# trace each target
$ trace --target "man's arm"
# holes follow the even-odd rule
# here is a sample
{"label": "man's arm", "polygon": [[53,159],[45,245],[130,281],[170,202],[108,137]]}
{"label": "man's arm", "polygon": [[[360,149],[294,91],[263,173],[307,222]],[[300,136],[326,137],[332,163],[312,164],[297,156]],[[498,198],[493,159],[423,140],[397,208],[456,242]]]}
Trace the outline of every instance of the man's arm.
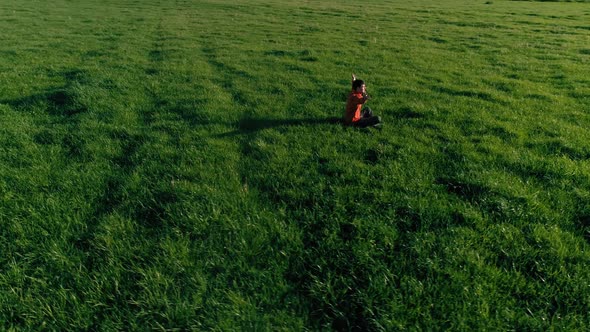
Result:
{"label": "man's arm", "polygon": [[360,97],[354,96],[352,97],[354,102],[354,104],[363,104],[368,100],[371,98],[367,95],[363,95]]}

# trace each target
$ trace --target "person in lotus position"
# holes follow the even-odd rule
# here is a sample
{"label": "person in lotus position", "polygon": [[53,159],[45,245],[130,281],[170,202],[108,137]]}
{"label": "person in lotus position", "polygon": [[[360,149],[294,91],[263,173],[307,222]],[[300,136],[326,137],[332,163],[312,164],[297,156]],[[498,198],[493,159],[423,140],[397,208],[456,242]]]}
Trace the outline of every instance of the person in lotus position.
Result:
{"label": "person in lotus position", "polygon": [[357,79],[353,73],[352,75],[352,90],[349,95],[347,100],[345,113],[344,114],[344,124],[351,125],[357,127],[379,127],[381,124],[381,119],[379,116],[375,116],[370,108],[366,106],[362,107],[370,98],[366,91],[366,86],[363,80]]}

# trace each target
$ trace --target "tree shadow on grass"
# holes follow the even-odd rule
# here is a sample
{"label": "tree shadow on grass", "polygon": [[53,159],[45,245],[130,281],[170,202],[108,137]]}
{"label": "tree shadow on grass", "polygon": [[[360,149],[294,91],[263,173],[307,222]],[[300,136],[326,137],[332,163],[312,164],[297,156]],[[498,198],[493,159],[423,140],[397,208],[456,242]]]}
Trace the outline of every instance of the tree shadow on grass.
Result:
{"label": "tree shadow on grass", "polygon": [[256,132],[265,129],[294,126],[307,126],[312,125],[335,124],[343,124],[342,119],[338,117],[312,118],[294,119],[280,119],[258,118],[254,118],[246,117],[239,121],[238,125],[238,129],[221,134],[215,135],[215,137],[220,138],[229,137]]}
{"label": "tree shadow on grass", "polygon": [[64,88],[59,89],[54,89],[41,93],[33,94],[28,96],[12,99],[8,99],[0,100],[0,103],[9,105],[14,109],[23,111],[33,109],[37,107],[41,107],[46,110],[47,113],[54,116],[67,116],[79,114],[85,111],[84,107],[75,102],[74,97],[71,92]]}
{"label": "tree shadow on grass", "polygon": [[12,99],[1,99],[0,103],[10,105],[14,110],[25,111],[40,108],[44,109],[49,115],[56,116],[72,116],[87,111],[86,106],[80,102],[80,93],[76,85],[88,82],[88,75],[84,70],[74,69],[53,74],[52,76],[62,76],[66,83],[63,86],[51,88],[41,92]]}

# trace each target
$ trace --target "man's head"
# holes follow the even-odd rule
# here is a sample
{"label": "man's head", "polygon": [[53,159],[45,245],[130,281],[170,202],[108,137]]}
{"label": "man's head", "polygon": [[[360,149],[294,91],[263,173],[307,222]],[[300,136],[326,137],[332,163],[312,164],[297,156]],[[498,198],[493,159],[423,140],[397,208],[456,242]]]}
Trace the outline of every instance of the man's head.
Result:
{"label": "man's head", "polygon": [[352,87],[353,91],[363,93],[365,93],[366,86],[364,81],[359,79],[357,79],[352,82]]}

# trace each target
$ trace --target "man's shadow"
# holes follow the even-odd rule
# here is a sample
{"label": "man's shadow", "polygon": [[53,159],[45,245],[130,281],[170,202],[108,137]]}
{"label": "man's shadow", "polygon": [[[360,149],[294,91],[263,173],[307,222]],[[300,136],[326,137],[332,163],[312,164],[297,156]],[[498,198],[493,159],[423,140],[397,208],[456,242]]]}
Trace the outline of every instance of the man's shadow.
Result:
{"label": "man's shadow", "polygon": [[337,117],[315,118],[291,119],[280,119],[258,118],[252,118],[248,117],[240,120],[238,124],[238,129],[217,135],[218,138],[229,137],[243,134],[247,134],[265,129],[280,127],[310,125],[333,124],[342,124],[343,122],[341,118]]}

